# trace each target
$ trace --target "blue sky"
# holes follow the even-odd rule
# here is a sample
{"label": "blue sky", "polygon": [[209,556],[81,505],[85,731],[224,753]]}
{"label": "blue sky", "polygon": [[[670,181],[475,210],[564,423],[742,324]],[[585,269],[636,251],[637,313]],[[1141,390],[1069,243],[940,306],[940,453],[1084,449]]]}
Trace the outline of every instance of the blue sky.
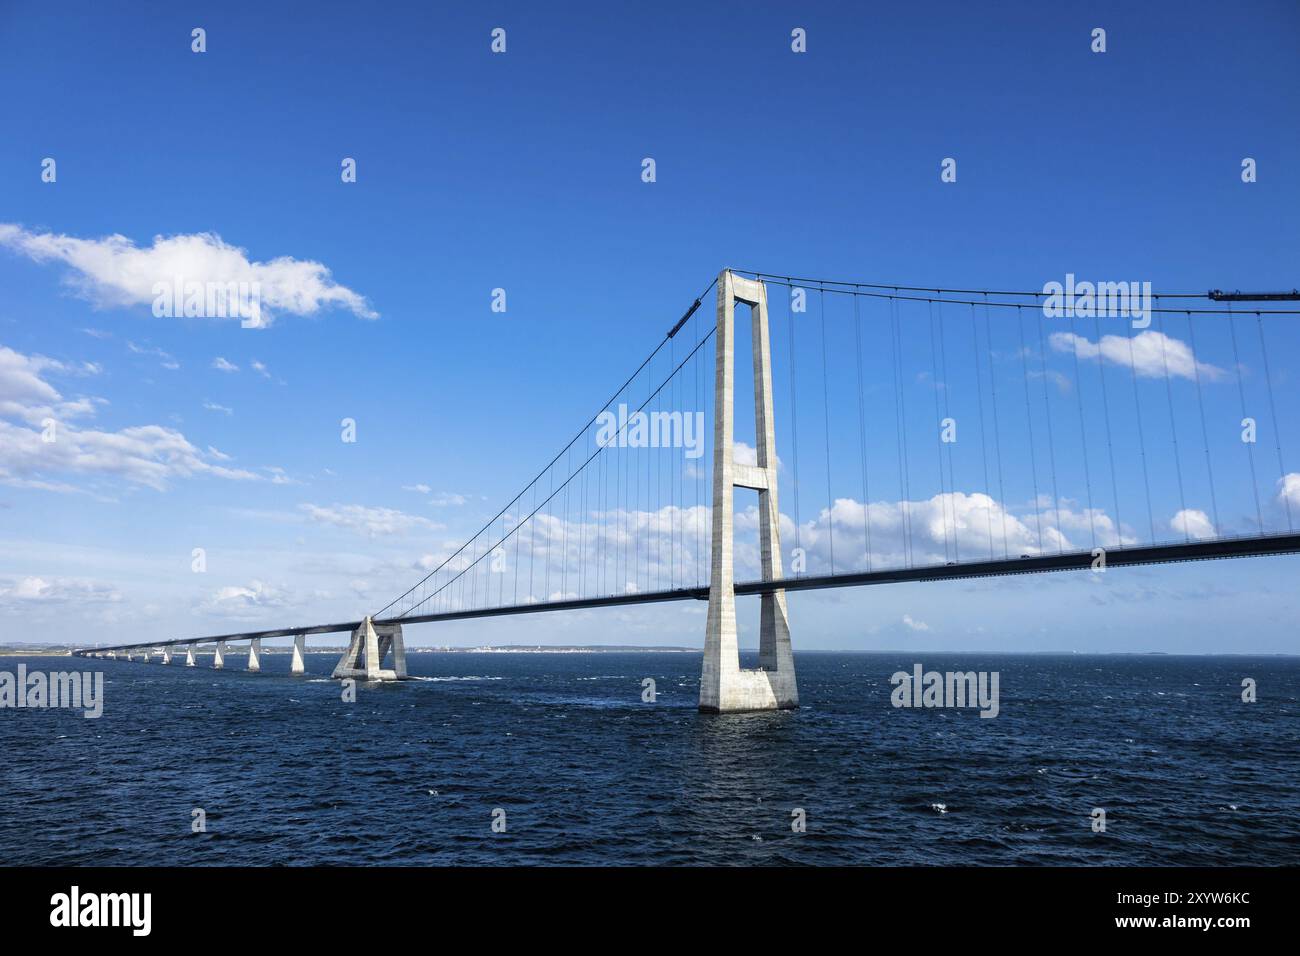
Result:
{"label": "blue sky", "polygon": [[[125,13],[87,2],[56,13],[35,2],[0,5],[0,350],[0,631],[4,640],[107,642],[354,618],[407,589],[424,560],[474,532],[569,439],[721,268],[950,287],[1032,289],[1071,273],[1094,280],[1147,280],[1158,290],[1294,288],[1300,268],[1300,131],[1285,118],[1300,115],[1299,13],[1293,3],[1205,4],[936,4],[924,10],[867,11],[857,4],[750,4],[743,16],[705,5],[387,5],[380,11],[329,2],[295,11],[257,3],[153,3]],[[1294,558],[947,585],[913,585],[791,597],[795,647],[1295,652]],[[702,643],[702,606],[672,606],[419,628],[414,642]],[[220,273],[224,263],[259,263],[275,290],[266,329],[215,318],[156,318],[139,288],[162,261]],[[1206,390],[1224,531],[1251,531],[1233,360],[1221,327],[1201,330],[1196,360],[1225,374]],[[1243,339],[1244,389],[1261,423],[1257,485],[1270,528],[1284,527],[1257,339]],[[1295,332],[1268,325],[1283,449],[1299,457]],[[1196,394],[1184,377],[1172,392],[1189,474],[1198,461]],[[856,417],[835,421],[848,437],[832,468],[835,498],[856,494]],[[933,400],[927,339],[913,339],[907,373],[914,410]],[[1152,463],[1158,537],[1180,507],[1166,458]],[[1148,537],[1137,471],[1119,476],[1124,521]],[[985,492],[973,441],[957,444],[955,489]],[[1023,475],[1011,480],[1005,508],[1028,521],[1033,492]],[[1077,463],[1063,440],[1061,496],[1081,500]],[[799,495],[804,522],[827,502],[808,490],[826,477],[807,470]],[[820,394],[800,407],[801,440],[817,433]],[[69,441],[37,442],[48,409]],[[836,409],[857,399],[842,376],[827,390]],[[1160,423],[1165,382],[1152,380],[1151,422]],[[1188,477],[1189,507],[1207,511],[1199,478]],[[827,302],[832,330],[849,328],[844,304]],[[1069,374],[1068,354],[1048,348],[1051,371]],[[785,320],[783,290],[773,286],[774,330]],[[808,53],[790,51],[792,28],[806,28]],[[957,183],[939,182],[944,157],[957,159]],[[1090,52],[1092,28],[1107,29],[1107,52]],[[357,421],[357,443],[340,442],[341,419]],[[494,27],[507,30],[507,53],[489,51]],[[357,182],[340,182],[342,158],[357,160]],[[1257,160],[1258,182],[1241,182],[1242,158]],[[192,28],[207,30],[207,53],[191,52]],[[883,448],[872,465],[887,477],[897,464]],[[507,313],[490,311],[492,289],[507,290]],[[872,502],[900,498],[882,476]],[[1051,395],[1067,424],[1074,394]],[[207,572],[191,571],[193,548],[206,550]],[[819,347],[815,329],[800,329],[800,349]],[[655,158],[656,182],[642,182],[642,158]],[[41,181],[44,158],[57,160],[57,181]]]}

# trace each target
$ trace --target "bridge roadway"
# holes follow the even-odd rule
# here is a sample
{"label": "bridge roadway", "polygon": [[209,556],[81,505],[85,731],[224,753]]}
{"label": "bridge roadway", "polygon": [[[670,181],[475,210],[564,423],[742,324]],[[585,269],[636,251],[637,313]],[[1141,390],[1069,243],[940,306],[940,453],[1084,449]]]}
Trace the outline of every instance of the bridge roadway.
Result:
{"label": "bridge roadway", "polygon": [[[782,590],[789,592],[893,583],[948,580],[1091,569],[1095,559],[1092,550],[1052,554],[820,575],[738,583],[733,588],[738,597]],[[1133,566],[1300,553],[1300,533],[1217,538],[1212,540],[1105,549],[1105,569]],[[374,625],[403,625],[544,612],[708,599],[709,586],[462,610],[372,621]],[[363,621],[347,622],[76,649],[75,656],[107,652],[334,633],[353,633]]]}

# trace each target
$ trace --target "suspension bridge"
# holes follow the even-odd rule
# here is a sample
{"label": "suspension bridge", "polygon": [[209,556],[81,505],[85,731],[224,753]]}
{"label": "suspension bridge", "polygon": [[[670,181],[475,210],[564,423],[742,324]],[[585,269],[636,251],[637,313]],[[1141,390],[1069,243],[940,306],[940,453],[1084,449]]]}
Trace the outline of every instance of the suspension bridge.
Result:
{"label": "suspension bridge", "polygon": [[[680,601],[708,601],[699,709],[721,712],[798,706],[786,592],[1072,570],[1096,573],[1126,566],[1300,553],[1293,512],[1300,508],[1300,474],[1285,467],[1297,430],[1276,409],[1298,407],[1300,353],[1293,309],[1271,304],[1299,300],[1300,293],[1150,292],[1133,283],[1058,283],[1041,291],[924,288],[723,270],[603,405],[532,479],[466,542],[441,554],[420,579],[386,605],[357,621],[77,649],[79,656],[171,661],[183,649],[187,665],[210,645],[213,667],[222,668],[231,643],[248,642],[248,670],[260,670],[263,639],[293,638],[292,673],[303,673],[307,636],[349,632],[352,639],[332,676],[378,681],[406,678],[403,626],[488,617]],[[740,668],[735,598],[759,596],[759,667]],[[716,293],[716,313],[700,307]],[[753,359],[737,376],[737,357]]]}

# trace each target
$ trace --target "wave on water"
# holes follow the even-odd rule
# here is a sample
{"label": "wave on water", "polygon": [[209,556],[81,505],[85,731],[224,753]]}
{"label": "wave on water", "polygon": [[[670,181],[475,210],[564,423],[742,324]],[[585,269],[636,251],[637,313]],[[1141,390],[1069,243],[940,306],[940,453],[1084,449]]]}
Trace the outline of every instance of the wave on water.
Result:
{"label": "wave on water", "polygon": [[[491,659],[409,655],[410,685],[357,684],[353,698],[323,669],[292,677],[284,657],[258,675],[153,668],[147,680],[117,680],[100,719],[86,721],[76,709],[14,710],[0,718],[0,749],[8,762],[0,799],[0,850],[8,864],[269,865],[358,864],[605,864],[1077,865],[1094,862],[1090,810],[1112,808],[1123,839],[1105,840],[1105,861],[1119,865],[1234,866],[1246,847],[1253,865],[1294,865],[1300,830],[1300,754],[1294,743],[1300,660],[1244,657],[1118,658],[951,654],[940,670],[999,670],[1002,699],[997,719],[981,720],[974,708],[897,709],[881,689],[900,665],[894,654],[798,654],[801,709],[721,716],[698,713],[699,658],[659,653],[613,660],[595,655],[494,655]],[[205,807],[215,839],[188,840],[188,807]],[[509,840],[490,839],[488,814],[498,806],[510,814]],[[1241,674],[1253,676],[1270,694],[1249,706],[1240,699]],[[791,808],[808,809],[808,837],[791,829]],[[653,674],[659,691],[652,702],[642,697],[641,676]],[[612,662],[629,674],[606,674]]]}
{"label": "wave on water", "polygon": [[465,682],[488,681],[502,680],[503,678],[499,676],[485,676],[470,675],[466,676],[412,676],[407,679],[414,681],[439,683],[437,682]]}

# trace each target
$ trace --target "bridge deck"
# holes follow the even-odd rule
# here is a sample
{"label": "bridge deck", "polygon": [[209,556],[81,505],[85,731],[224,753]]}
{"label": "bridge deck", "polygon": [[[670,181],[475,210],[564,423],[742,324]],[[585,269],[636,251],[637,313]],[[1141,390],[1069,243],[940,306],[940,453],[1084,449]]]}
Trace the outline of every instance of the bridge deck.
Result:
{"label": "bridge deck", "polygon": [[[895,583],[948,580],[1091,569],[1094,559],[1091,550],[1025,557],[930,565],[736,583],[736,595],[752,595],[781,590],[796,591]],[[1142,565],[1300,553],[1300,534],[1292,533],[1109,549],[1105,553],[1106,569]],[[485,608],[376,620],[375,624],[414,624],[557,611],[707,599],[709,588],[705,586],[668,590]],[[77,649],[74,654],[103,651],[140,649],[332,633],[352,633],[362,621],[347,622]]]}

